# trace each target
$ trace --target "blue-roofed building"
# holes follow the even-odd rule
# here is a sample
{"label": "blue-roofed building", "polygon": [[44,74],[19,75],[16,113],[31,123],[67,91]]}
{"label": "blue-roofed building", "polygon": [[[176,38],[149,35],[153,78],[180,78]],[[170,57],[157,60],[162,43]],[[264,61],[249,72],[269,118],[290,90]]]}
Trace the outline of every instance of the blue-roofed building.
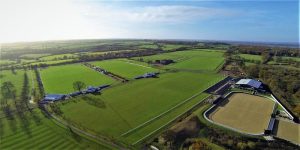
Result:
{"label": "blue-roofed building", "polygon": [[135,77],[135,79],[148,78],[152,78],[157,77],[157,74],[159,73],[146,73],[143,75]]}
{"label": "blue-roofed building", "polygon": [[48,94],[44,97],[43,101],[54,101],[63,100],[66,96],[62,94]]}
{"label": "blue-roofed building", "polygon": [[262,87],[262,82],[252,79],[241,79],[235,84],[238,86],[247,88],[251,88],[258,89]]}
{"label": "blue-roofed building", "polygon": [[272,130],[273,131],[276,120],[275,118],[271,117],[269,122],[268,127],[265,131],[265,134],[272,134]]}
{"label": "blue-roofed building", "polygon": [[89,86],[86,91],[88,93],[94,93],[98,91],[98,88],[97,87]]}

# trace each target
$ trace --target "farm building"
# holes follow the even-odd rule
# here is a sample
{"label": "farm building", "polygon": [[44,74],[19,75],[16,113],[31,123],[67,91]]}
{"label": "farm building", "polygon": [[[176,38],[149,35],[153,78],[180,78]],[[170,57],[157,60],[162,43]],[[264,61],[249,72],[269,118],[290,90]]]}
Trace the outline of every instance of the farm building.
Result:
{"label": "farm building", "polygon": [[241,79],[236,83],[235,84],[236,86],[241,87],[248,88],[252,88],[257,89],[262,88],[262,82],[252,79]]}
{"label": "farm building", "polygon": [[157,74],[159,73],[146,73],[143,75],[135,77],[135,79],[148,78],[153,78],[157,77]]}
{"label": "farm building", "polygon": [[64,99],[66,96],[62,94],[47,94],[44,98],[43,100],[46,101],[56,101]]}
{"label": "farm building", "polygon": [[265,131],[265,134],[272,134],[273,129],[275,124],[276,119],[272,117],[271,117],[269,122],[268,127]]}

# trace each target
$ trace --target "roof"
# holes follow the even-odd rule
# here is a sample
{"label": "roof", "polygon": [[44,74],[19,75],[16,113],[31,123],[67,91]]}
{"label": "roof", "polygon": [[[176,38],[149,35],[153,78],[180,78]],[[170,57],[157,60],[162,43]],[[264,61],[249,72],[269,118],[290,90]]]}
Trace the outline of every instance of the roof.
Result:
{"label": "roof", "polygon": [[44,98],[44,100],[53,101],[63,99],[65,95],[59,94],[47,94]]}
{"label": "roof", "polygon": [[269,128],[266,130],[271,130],[269,131],[273,130],[273,129],[275,122],[275,118],[272,117],[270,120],[268,127]]}
{"label": "roof", "polygon": [[252,79],[243,79],[239,80],[236,84],[241,85],[248,85],[252,87],[259,88],[260,87],[262,83],[256,80]]}

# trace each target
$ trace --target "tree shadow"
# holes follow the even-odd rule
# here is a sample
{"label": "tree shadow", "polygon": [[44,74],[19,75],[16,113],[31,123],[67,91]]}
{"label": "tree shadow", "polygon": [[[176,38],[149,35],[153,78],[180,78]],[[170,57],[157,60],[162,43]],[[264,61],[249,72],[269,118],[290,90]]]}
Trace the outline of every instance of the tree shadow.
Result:
{"label": "tree shadow", "polygon": [[2,118],[0,118],[0,141],[4,135],[4,124]]}
{"label": "tree shadow", "polygon": [[105,103],[102,99],[98,98],[88,97],[90,96],[84,96],[83,99],[84,100],[89,104],[96,107],[104,109],[105,107],[106,109],[106,104]]}
{"label": "tree shadow", "polygon": [[3,107],[3,111],[8,121],[10,129],[15,133],[17,132],[17,123],[14,116],[12,111],[10,105],[6,105],[4,106]]}
{"label": "tree shadow", "polygon": [[20,125],[23,131],[30,137],[32,136],[32,134],[30,128],[30,122],[27,117],[25,113],[26,113],[26,109],[25,108],[22,104],[18,104],[17,102],[16,106],[17,116],[19,118],[21,125]]}

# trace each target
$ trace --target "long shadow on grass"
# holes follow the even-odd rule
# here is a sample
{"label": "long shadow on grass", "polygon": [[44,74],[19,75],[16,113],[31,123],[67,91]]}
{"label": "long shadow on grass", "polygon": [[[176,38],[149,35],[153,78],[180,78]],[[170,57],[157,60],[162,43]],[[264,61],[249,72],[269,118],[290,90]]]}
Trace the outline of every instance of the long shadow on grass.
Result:
{"label": "long shadow on grass", "polygon": [[7,106],[3,106],[3,111],[8,121],[10,129],[15,133],[16,133],[17,129],[16,123],[17,125],[17,123],[14,116],[11,108],[10,105],[5,105]]}
{"label": "long shadow on grass", "polygon": [[26,109],[25,109],[24,105],[20,104],[16,104],[17,113],[17,117],[19,118],[21,125],[22,130],[30,137],[32,136],[31,130],[29,126],[30,126],[30,122],[27,117],[25,113],[26,113]]}
{"label": "long shadow on grass", "polygon": [[[4,127],[3,120],[4,119],[0,118],[0,142],[1,140],[4,135]],[[1,145],[1,141],[0,143]]]}

